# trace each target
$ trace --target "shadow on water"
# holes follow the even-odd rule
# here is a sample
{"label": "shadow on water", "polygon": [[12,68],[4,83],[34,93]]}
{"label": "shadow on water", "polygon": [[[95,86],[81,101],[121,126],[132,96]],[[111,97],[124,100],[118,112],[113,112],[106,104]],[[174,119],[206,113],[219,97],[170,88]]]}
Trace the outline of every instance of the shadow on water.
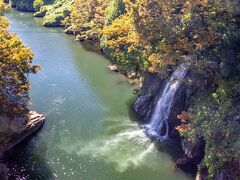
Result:
{"label": "shadow on water", "polygon": [[85,50],[89,52],[93,52],[98,54],[101,55],[105,56],[104,52],[103,54],[100,47],[100,43],[98,42],[94,42],[86,40],[86,41],[79,42],[80,44],[81,42],[81,44],[84,49]]}
{"label": "shadow on water", "polygon": [[[44,159],[46,152],[46,147],[43,142],[40,147],[42,149],[37,149],[36,144],[36,142],[38,138],[38,134],[41,130],[40,131],[30,136],[23,141],[12,149],[12,150],[8,152],[4,161],[8,170],[7,171],[7,175],[8,179],[37,179],[49,179],[54,179],[53,173],[47,163],[46,159]],[[37,155],[36,151],[41,151],[41,156]],[[40,170],[40,172],[38,171],[36,170]]]}

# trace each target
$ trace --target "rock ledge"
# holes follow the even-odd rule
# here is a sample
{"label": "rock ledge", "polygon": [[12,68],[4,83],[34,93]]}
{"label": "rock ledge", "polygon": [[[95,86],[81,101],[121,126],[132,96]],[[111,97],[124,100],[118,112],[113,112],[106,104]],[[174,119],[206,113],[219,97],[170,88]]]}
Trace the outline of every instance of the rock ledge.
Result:
{"label": "rock ledge", "polygon": [[[39,130],[42,126],[46,118],[43,114],[40,114],[34,111],[29,111],[29,113],[27,115],[27,120],[25,120],[25,123],[20,125],[18,128],[18,132],[11,136],[11,138],[5,143],[0,143],[0,159],[3,158],[5,153],[10,150],[15,146],[34,133]],[[16,121],[18,121],[17,118]],[[13,119],[12,121],[14,121]]]}

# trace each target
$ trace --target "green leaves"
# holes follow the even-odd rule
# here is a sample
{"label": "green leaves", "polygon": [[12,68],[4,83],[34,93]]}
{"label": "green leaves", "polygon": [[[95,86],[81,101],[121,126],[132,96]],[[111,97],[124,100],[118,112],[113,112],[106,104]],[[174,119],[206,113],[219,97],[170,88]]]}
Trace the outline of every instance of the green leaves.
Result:
{"label": "green leaves", "polygon": [[8,33],[8,29],[9,23],[6,18],[0,15],[0,78],[1,76],[0,83],[0,112],[4,112],[12,116],[15,114],[21,113],[27,109],[28,104],[29,100],[29,96],[28,92],[30,85],[28,81],[27,74],[37,71],[38,68],[34,66],[31,66],[33,55],[28,48],[23,45],[22,41],[19,40],[16,34],[12,34]]}
{"label": "green leaves", "polygon": [[33,6],[34,6],[35,11],[39,11],[40,9],[44,4],[43,0],[34,0]]}

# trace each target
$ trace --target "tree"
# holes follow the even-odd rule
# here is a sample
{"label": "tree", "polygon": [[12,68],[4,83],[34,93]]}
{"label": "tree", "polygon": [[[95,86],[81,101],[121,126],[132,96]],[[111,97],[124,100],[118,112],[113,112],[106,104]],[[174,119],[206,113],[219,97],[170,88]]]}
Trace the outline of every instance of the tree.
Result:
{"label": "tree", "polygon": [[31,66],[33,55],[29,49],[25,46],[23,44],[21,40],[19,40],[16,34],[10,34],[8,31],[9,24],[8,20],[4,17],[0,15],[0,78],[1,76],[0,83],[0,113],[5,113],[9,116],[12,117],[16,114],[22,113],[27,110],[27,108],[29,101],[29,93],[28,93],[30,85],[28,79],[28,74],[37,72],[40,67],[39,65]]}
{"label": "tree", "polygon": [[88,1],[82,0],[75,0],[73,6],[72,5],[71,18],[71,22],[75,35],[83,35],[86,39],[90,39],[95,41],[99,41],[101,36],[97,29],[103,29],[105,18],[105,11],[110,2],[110,0],[86,0]]}
{"label": "tree", "polygon": [[40,9],[44,4],[43,0],[35,0],[33,4],[35,11],[39,11]]}

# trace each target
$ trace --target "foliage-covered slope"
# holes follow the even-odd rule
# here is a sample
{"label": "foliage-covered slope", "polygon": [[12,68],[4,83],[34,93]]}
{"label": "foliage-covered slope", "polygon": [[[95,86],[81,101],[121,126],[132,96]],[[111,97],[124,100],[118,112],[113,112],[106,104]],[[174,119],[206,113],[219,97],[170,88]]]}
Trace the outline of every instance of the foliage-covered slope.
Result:
{"label": "foliage-covered slope", "polygon": [[43,21],[43,25],[46,26],[64,26],[63,21],[68,15],[69,17],[70,11],[70,5],[72,4],[73,0],[58,0],[53,3],[53,4],[41,7],[46,11],[45,14]]}

